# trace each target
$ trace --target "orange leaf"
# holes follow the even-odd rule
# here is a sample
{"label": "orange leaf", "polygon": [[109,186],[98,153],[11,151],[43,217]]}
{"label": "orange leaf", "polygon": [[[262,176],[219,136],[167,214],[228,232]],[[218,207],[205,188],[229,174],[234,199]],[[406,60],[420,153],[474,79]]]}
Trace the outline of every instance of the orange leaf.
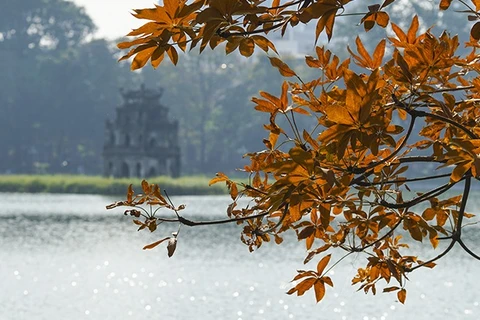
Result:
{"label": "orange leaf", "polygon": [[321,17],[318,21],[316,27],[316,42],[324,28],[327,35],[328,41],[330,41],[332,37],[334,24],[337,10],[330,10]]}
{"label": "orange leaf", "polygon": [[471,160],[467,160],[469,161],[464,161],[459,163],[454,169],[450,177],[450,182],[456,182],[460,181],[466,172],[470,169],[472,162]]}
{"label": "orange leaf", "polygon": [[379,67],[382,63],[383,58],[385,51],[386,41],[384,38],[377,46],[375,49],[373,56],[372,69],[375,69]]}
{"label": "orange leaf", "polygon": [[406,34],[405,34],[401,28],[396,25],[397,24],[392,23],[391,25],[392,29],[400,41],[401,42],[406,42],[407,38]]}
{"label": "orange leaf", "polygon": [[280,99],[281,103],[280,109],[284,112],[287,108],[288,104],[288,84],[285,80],[282,85],[282,91]]}
{"label": "orange leaf", "polygon": [[369,68],[372,64],[372,60],[369,54],[365,48],[360,38],[357,36],[356,40],[357,50],[358,52],[361,56],[363,58],[362,61],[364,61],[364,65]]}
{"label": "orange leaf", "polygon": [[235,183],[231,183],[230,186],[230,193],[232,200],[236,200],[236,199],[238,195],[238,191],[237,184]]}
{"label": "orange leaf", "polygon": [[137,53],[133,61],[132,60],[131,69],[132,71],[135,70],[142,68],[150,58],[155,50],[156,50],[156,46],[152,46],[145,49]]}
{"label": "orange leaf", "polygon": [[437,248],[438,244],[439,244],[438,235],[436,231],[434,230],[430,232],[429,237],[431,243],[433,248]]}
{"label": "orange leaf", "polygon": [[149,184],[146,180],[142,180],[142,183],[141,184],[144,194],[149,194],[151,193],[151,189]]}
{"label": "orange leaf", "polygon": [[478,0],[472,0],[472,2],[473,2],[475,6],[475,10],[478,11],[480,10],[480,1]]}
{"label": "orange leaf", "polygon": [[425,220],[429,221],[431,220],[435,217],[436,213],[436,211],[435,210],[431,208],[427,208],[423,213],[422,216]]}
{"label": "orange leaf", "polygon": [[384,28],[388,25],[389,19],[389,15],[385,12],[377,12],[375,15],[375,21],[380,27]]}
{"label": "orange leaf", "polygon": [[144,248],[143,246],[143,250],[151,249],[157,246],[163,242],[169,239],[171,237],[167,237],[165,238],[160,240],[145,246]]}
{"label": "orange leaf", "polygon": [[325,245],[309,252],[307,256],[304,261],[304,264],[308,263],[315,255],[324,251],[328,250],[331,246],[330,244],[325,244]]}
{"label": "orange leaf", "polygon": [[401,54],[397,51],[396,51],[394,55],[394,57],[398,66],[401,68],[402,72],[403,75],[411,82],[413,78],[408,65]]}
{"label": "orange leaf", "polygon": [[404,289],[400,289],[402,290],[398,291],[397,295],[399,302],[401,302],[403,304],[405,303],[406,297],[406,290]]}
{"label": "orange leaf", "polygon": [[234,37],[228,41],[225,47],[226,53],[226,54],[230,54],[231,53],[235,50],[237,49],[240,44],[240,38],[236,37]]}
{"label": "orange leaf", "polygon": [[171,61],[174,65],[176,65],[178,61],[178,54],[176,50],[173,46],[170,46],[166,51]]}
{"label": "orange leaf", "polygon": [[322,279],[324,282],[325,283],[332,287],[334,286],[332,281],[330,277],[326,276],[324,277],[322,277]]}
{"label": "orange leaf", "polygon": [[127,195],[127,202],[130,203],[132,202],[132,198],[134,193],[133,188],[131,183],[128,188]]}
{"label": "orange leaf", "polygon": [[156,69],[161,63],[163,61],[165,49],[162,47],[158,47],[153,53],[151,57],[151,63],[153,68]]}
{"label": "orange leaf", "polygon": [[260,99],[253,97],[252,100],[252,102],[256,103],[255,110],[259,110],[258,111],[271,113],[279,109],[278,108],[275,104],[274,104],[268,101],[261,99]]}
{"label": "orange leaf", "polygon": [[253,54],[255,45],[253,40],[250,38],[244,38],[240,43],[239,48],[240,54],[246,57],[250,57]]}
{"label": "orange leaf", "polygon": [[254,41],[256,45],[260,47],[263,51],[268,52],[269,49],[272,49],[275,53],[279,54],[278,53],[274,45],[271,41],[264,37],[259,35],[255,35],[250,38]]}
{"label": "orange leaf", "polygon": [[320,276],[329,262],[331,257],[331,254],[328,255],[321,259],[317,265],[317,272],[319,276]]}
{"label": "orange leaf", "polygon": [[383,289],[383,291],[384,293],[389,292],[395,291],[400,289],[399,287],[393,286],[391,287],[387,287]]}
{"label": "orange leaf", "polygon": [[316,301],[317,302],[321,301],[325,295],[325,286],[324,282],[320,279],[318,279],[314,285],[314,289],[315,293]]}
{"label": "orange leaf", "polygon": [[288,65],[278,58],[274,57],[269,57],[271,65],[277,68],[282,76],[289,77],[295,76],[296,74]]}
{"label": "orange leaf", "polygon": [[315,283],[317,279],[312,277],[310,278],[308,278],[302,281],[293,288],[287,292],[287,294],[291,294],[297,291],[297,295],[300,296],[301,296],[312,287]]}
{"label": "orange leaf", "polygon": [[412,23],[408,31],[407,35],[408,43],[414,44],[413,43],[415,42],[416,38],[416,34],[418,30],[419,26],[418,16],[416,15],[415,15],[412,20]]}
{"label": "orange leaf", "polygon": [[439,6],[440,9],[442,10],[446,10],[450,7],[452,0],[441,0]]}

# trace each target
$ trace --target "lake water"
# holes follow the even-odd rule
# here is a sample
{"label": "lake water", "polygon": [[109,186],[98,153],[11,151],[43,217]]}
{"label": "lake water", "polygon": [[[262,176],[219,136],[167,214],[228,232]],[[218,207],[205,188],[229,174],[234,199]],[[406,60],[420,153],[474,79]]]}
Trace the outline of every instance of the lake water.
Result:
{"label": "lake water", "polygon": [[[480,262],[471,258],[459,248],[455,249],[432,270],[419,270],[411,275],[407,288],[407,300],[405,306],[396,301],[396,294],[366,295],[350,285],[355,270],[363,263],[363,256],[353,257],[337,266],[331,274],[335,287],[327,289],[327,296],[317,305],[312,291],[300,297],[286,295],[290,281],[296,274],[296,269],[315,268],[316,261],[306,267],[302,264],[305,254],[304,246],[294,241],[287,241],[281,245],[266,245],[252,254],[239,240],[240,229],[234,225],[224,225],[192,228],[182,227],[176,253],[168,259],[164,245],[152,250],[142,251],[143,246],[176,231],[176,225],[164,226],[156,233],[138,232],[128,217],[123,216],[122,209],[106,211],[104,206],[118,199],[100,196],[64,195],[0,194],[0,320],[127,319],[220,319],[224,320],[289,319],[358,319],[366,320],[395,319],[480,319]],[[185,203],[187,207],[185,214],[195,219],[222,218],[229,198],[220,196],[198,197],[174,197],[175,204]],[[467,229],[467,241],[471,247],[480,251],[480,228],[475,224]],[[473,210],[480,213],[480,200],[476,196]],[[434,256],[436,252],[425,252],[426,256]]]}

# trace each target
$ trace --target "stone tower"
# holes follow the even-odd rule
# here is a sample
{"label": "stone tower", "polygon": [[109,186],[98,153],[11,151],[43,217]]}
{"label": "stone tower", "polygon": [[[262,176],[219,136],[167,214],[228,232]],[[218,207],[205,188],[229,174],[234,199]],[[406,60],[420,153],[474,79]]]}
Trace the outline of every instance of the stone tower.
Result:
{"label": "stone tower", "polygon": [[116,111],[116,117],[114,121],[106,120],[105,140],[103,153],[104,165],[104,175],[115,177],[134,177],[145,178],[162,175],[169,175],[177,178],[180,173],[180,149],[178,145],[178,124],[176,120],[172,121],[168,119],[168,110],[165,106],[161,105],[159,100],[163,92],[163,89],[155,90],[146,89],[143,84],[139,90],[120,91],[123,97],[124,102]]}

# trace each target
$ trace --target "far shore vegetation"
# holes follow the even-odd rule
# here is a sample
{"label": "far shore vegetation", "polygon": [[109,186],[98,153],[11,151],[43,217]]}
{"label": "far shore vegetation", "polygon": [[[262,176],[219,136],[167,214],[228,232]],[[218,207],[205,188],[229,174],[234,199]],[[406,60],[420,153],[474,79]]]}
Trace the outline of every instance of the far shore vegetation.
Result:
{"label": "far shore vegetation", "polygon": [[[39,193],[64,193],[87,194],[120,195],[125,194],[129,185],[132,184],[134,189],[140,191],[142,178],[125,178],[117,179],[98,176],[72,175],[0,175],[0,192]],[[207,185],[212,177],[202,176],[189,176],[174,178],[163,176],[147,179],[149,183],[159,184],[162,190],[167,190],[168,194],[173,195],[204,195],[227,194],[226,186],[222,185]]]}

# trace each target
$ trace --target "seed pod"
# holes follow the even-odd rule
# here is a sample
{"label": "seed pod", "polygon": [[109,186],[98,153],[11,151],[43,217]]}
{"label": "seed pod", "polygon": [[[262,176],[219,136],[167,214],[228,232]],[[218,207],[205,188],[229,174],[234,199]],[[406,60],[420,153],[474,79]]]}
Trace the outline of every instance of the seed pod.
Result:
{"label": "seed pod", "polygon": [[177,240],[177,238],[173,236],[174,237],[170,237],[170,238],[167,245],[168,256],[171,257],[173,255],[176,248]]}

